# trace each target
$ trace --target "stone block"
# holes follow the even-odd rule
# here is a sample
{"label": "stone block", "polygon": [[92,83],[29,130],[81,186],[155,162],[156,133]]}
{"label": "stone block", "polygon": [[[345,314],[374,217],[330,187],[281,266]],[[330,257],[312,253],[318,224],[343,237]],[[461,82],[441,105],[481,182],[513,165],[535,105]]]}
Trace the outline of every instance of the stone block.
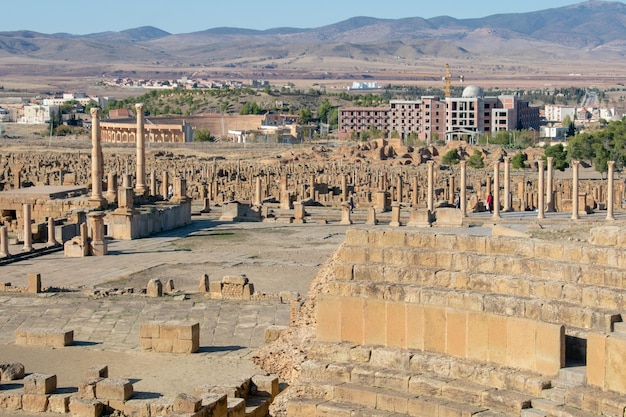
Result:
{"label": "stone block", "polygon": [[199,349],[199,339],[195,339],[193,340],[173,340],[172,345],[171,352],[179,354],[188,354],[197,352]]}
{"label": "stone block", "polygon": [[408,400],[407,409],[409,415],[415,417],[430,417],[439,416],[439,406],[443,402],[439,399],[427,397],[419,397],[417,398],[411,398]]}
{"label": "stone block", "polygon": [[295,398],[288,402],[286,407],[287,415],[291,416],[308,417],[316,417],[316,411],[317,405],[323,402],[323,400],[313,399]]}
{"label": "stone block", "polygon": [[184,394],[179,394],[174,398],[173,407],[173,411],[176,413],[193,413],[197,412],[201,409],[202,401],[201,399],[195,396],[182,393]]}
{"label": "stone block", "polygon": [[382,391],[377,394],[377,404],[376,409],[401,414],[408,414],[408,400],[414,397],[411,395],[397,392],[387,391]]}
{"label": "stone block", "polygon": [[108,366],[106,365],[97,365],[89,368],[85,373],[85,378],[108,378]]}
{"label": "stone block", "polygon": [[266,343],[270,343],[277,340],[280,336],[287,328],[287,326],[272,325],[265,328],[264,333],[264,342]]}
{"label": "stone block", "polygon": [[606,340],[606,376],[605,389],[612,390],[622,394],[626,394],[626,369],[623,364],[626,363],[626,337],[619,335],[611,334]]}
{"label": "stone block", "polygon": [[489,361],[489,322],[485,313],[477,312],[468,312],[467,319],[467,358],[482,361]]}
{"label": "stone block", "polygon": [[411,319],[407,315],[407,305],[403,302],[388,302],[386,305],[386,317],[389,318],[386,322],[386,341],[385,345],[389,347],[402,348],[407,348],[407,340],[406,336],[407,332],[407,321]]}
{"label": "stone block", "polygon": [[386,329],[387,321],[387,302],[383,300],[377,300],[368,298],[364,300],[363,315],[363,319],[365,323],[363,340],[365,345],[384,345],[387,331]]}
{"label": "stone block", "polygon": [[341,322],[339,319],[341,316],[341,299],[338,297],[323,295],[319,295],[317,301],[317,306],[316,311],[317,319],[316,334],[319,341],[324,342],[341,342]]}
{"label": "stone block", "polygon": [[62,414],[69,413],[69,407],[71,395],[69,394],[53,394],[48,396],[48,412]]}
{"label": "stone block", "polygon": [[490,314],[486,316],[486,318],[488,325],[488,337],[489,357],[489,361],[501,364],[506,364],[507,334],[507,317]]}
{"label": "stone block", "polygon": [[[413,349],[424,350],[424,334],[425,330],[424,323],[424,309],[422,305],[410,303],[406,305],[406,315],[407,349]],[[366,327],[366,334],[368,329]]]}
{"label": "stone block", "polygon": [[565,366],[565,326],[548,323],[537,322],[536,327],[535,366],[535,371],[545,375],[556,375],[560,369]]}
{"label": "stone block", "polygon": [[40,394],[24,394],[22,397],[22,410],[26,412],[41,413],[47,411],[48,405],[48,396]]}
{"label": "stone block", "polygon": [[140,338],[153,338],[155,339],[160,338],[160,322],[156,321],[149,321],[140,324]]}
{"label": "stone block", "polygon": [[131,398],[133,394],[133,385],[128,379],[117,379],[103,378],[96,383],[96,398],[100,400],[118,400],[125,401]]}
{"label": "stone block", "polygon": [[378,389],[366,386],[345,383],[336,386],[333,391],[333,400],[343,402],[354,404],[359,404],[371,408],[376,408]]}
{"label": "stone block", "polygon": [[0,392],[0,410],[6,410],[11,411],[22,410],[22,392],[10,393],[12,392]]}
{"label": "stone block", "polygon": [[152,400],[130,400],[125,402],[123,410],[124,415],[130,417],[151,417],[150,406]]}
{"label": "stone block", "polygon": [[520,368],[528,370],[535,370],[536,338],[536,322],[522,318],[512,317],[508,317],[507,322],[506,339],[507,337],[506,358],[505,365],[512,367]]}
{"label": "stone block", "polygon": [[269,397],[274,398],[278,395],[279,391],[279,381],[277,377],[273,375],[256,375],[251,378],[252,387],[253,385],[255,388],[254,394],[258,396],[265,396]]}
{"label": "stone block", "polygon": [[228,408],[227,417],[246,417],[246,407],[245,400],[241,398],[227,398],[227,406]]}
{"label": "stone block", "polygon": [[446,308],[440,307],[425,305],[424,308],[424,350],[437,353],[445,353],[446,345]]}
{"label": "stone block", "polygon": [[35,373],[29,375],[24,378],[24,392],[27,394],[37,394],[41,395],[50,394],[56,390],[57,386],[57,379],[56,375],[52,374],[41,374]]}
{"label": "stone block", "polygon": [[435,225],[439,227],[461,227],[464,225],[462,211],[455,208],[438,208],[435,213],[436,220]]}
{"label": "stone block", "polygon": [[16,380],[23,379],[25,375],[25,368],[23,364],[19,363],[4,363],[0,365],[0,381],[11,381]]}
{"label": "stone block", "polygon": [[341,327],[341,340],[361,344],[364,342],[364,299],[361,298],[345,297],[341,299],[341,313],[340,317]]}
{"label": "stone block", "polygon": [[587,353],[586,357],[587,363],[586,369],[587,373],[587,384],[604,389],[606,380],[606,342],[609,335],[602,333],[597,333],[589,332],[587,335]]}
{"label": "stone block", "polygon": [[163,286],[162,282],[158,279],[150,279],[147,285],[146,294],[149,297],[162,297],[163,295]]}
{"label": "stone block", "polygon": [[197,396],[202,400],[202,410],[206,413],[207,417],[212,417],[223,416],[227,414],[227,394],[206,393]]}
{"label": "stone block", "polygon": [[454,380],[446,384],[442,388],[442,398],[459,403],[467,404],[476,406],[477,405],[481,405],[483,397],[490,388],[468,381],[462,380]]}
{"label": "stone block", "polygon": [[97,378],[89,378],[82,381],[78,384],[78,393],[79,397],[87,399],[96,399],[96,383],[104,378]]}
{"label": "stone block", "polygon": [[426,375],[413,375],[409,381],[409,393],[420,396],[424,395],[434,397],[440,397],[442,394],[443,387],[449,383],[451,379],[445,378],[441,378],[436,376]]}
{"label": "stone block", "polygon": [[451,309],[446,309],[446,341],[445,352],[449,355],[460,357],[466,357],[467,351],[467,338],[468,316],[467,312]]}
{"label": "stone block", "polygon": [[103,414],[104,410],[104,404],[98,400],[88,399],[84,399],[73,396],[70,400],[70,413],[72,417],[99,417]]}
{"label": "stone block", "polygon": [[27,291],[30,293],[41,293],[42,289],[41,279],[41,275],[37,273],[30,273],[28,274],[27,275]]}
{"label": "stone block", "polygon": [[222,283],[218,281],[211,281],[209,285],[210,294],[211,298],[216,299],[221,299],[222,297]]}

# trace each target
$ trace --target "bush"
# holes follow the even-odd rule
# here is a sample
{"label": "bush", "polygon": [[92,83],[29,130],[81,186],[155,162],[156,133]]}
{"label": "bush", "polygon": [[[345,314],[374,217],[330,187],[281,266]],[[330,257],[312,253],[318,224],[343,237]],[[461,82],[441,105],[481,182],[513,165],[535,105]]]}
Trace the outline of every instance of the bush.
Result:
{"label": "bush", "polygon": [[442,158],[442,163],[446,165],[455,165],[459,163],[460,159],[460,157],[456,149],[455,149],[448,151]]}
{"label": "bush", "polygon": [[526,162],[527,157],[525,154],[520,152],[515,155],[511,158],[512,167],[516,169],[521,169],[526,167],[525,160]]}
{"label": "bush", "polygon": [[479,168],[484,168],[484,159],[482,153],[478,150],[474,150],[473,154],[469,157],[467,163],[469,167],[478,169]]}
{"label": "bush", "polygon": [[193,136],[193,141],[196,142],[214,142],[215,138],[211,135],[210,131],[207,129],[199,128],[201,129],[196,129]]}

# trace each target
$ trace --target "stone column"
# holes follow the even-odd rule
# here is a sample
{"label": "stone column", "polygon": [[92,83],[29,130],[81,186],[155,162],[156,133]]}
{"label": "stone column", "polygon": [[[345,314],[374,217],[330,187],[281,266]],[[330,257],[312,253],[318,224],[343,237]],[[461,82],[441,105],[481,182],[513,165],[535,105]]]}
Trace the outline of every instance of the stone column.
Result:
{"label": "stone column", "polygon": [[398,175],[397,181],[396,192],[396,201],[399,201],[397,202],[402,203],[403,193],[403,179],[401,175]]}
{"label": "stone column", "polygon": [[614,167],[615,161],[607,161],[608,168],[608,172],[607,203],[607,213],[606,220],[610,221],[615,220],[614,215]]}
{"label": "stone column", "polygon": [[145,195],[146,191],[147,191],[145,177],[145,144],[144,123],[143,102],[135,104],[137,120],[136,145],[136,154],[137,159],[136,168],[136,181],[135,192],[139,195]]}
{"label": "stone column", "polygon": [[117,197],[117,174],[112,172],[110,172],[109,174],[108,172],[107,185],[107,189],[106,198],[109,202],[113,203],[116,201]]}
{"label": "stone column", "polygon": [[538,210],[537,219],[544,219],[545,217],[544,211],[545,209],[544,194],[545,196],[544,175],[544,162],[541,158],[538,162],[538,197],[537,212]]}
{"label": "stone column", "polygon": [[169,174],[168,171],[162,171],[161,194],[164,200],[168,198],[169,178]]}
{"label": "stone column", "polygon": [[92,172],[91,176],[92,182],[92,192],[89,200],[91,207],[100,208],[104,206],[104,199],[102,193],[102,156],[100,130],[99,124],[100,108],[92,108],[90,112],[92,117]]}
{"label": "stone column", "polygon": [[499,176],[500,162],[496,161],[494,164],[494,168],[493,191],[493,218],[496,219],[501,218],[500,211],[500,185]]}
{"label": "stone column", "polygon": [[572,213],[571,220],[577,220],[580,218],[579,213],[579,182],[578,184],[579,177],[578,173],[580,161],[572,161],[572,194],[571,198],[572,202]]}
{"label": "stone column", "polygon": [[24,233],[23,240],[24,241],[23,250],[25,252],[31,252],[33,249],[32,243],[31,220],[31,204],[23,204],[23,235]]}
{"label": "stone column", "polygon": [[350,206],[348,202],[343,202],[341,205],[341,210],[342,216],[341,220],[340,225],[350,225],[353,223],[351,219],[351,217]]}
{"label": "stone column", "polygon": [[412,207],[417,207],[419,200],[418,187],[419,189],[419,180],[417,176],[414,176],[412,180],[412,186],[411,203]]}
{"label": "stone column", "polygon": [[428,211],[433,213],[434,209],[434,161],[430,160],[428,162],[427,160],[428,178],[427,204]]}
{"label": "stone column", "polygon": [[391,216],[391,220],[389,226],[394,227],[398,227],[401,225],[400,222],[400,203],[398,202],[393,202],[392,205]]}
{"label": "stone column", "polygon": [[467,182],[466,175],[466,161],[460,161],[460,207],[463,218],[467,216],[467,198],[466,191],[467,187],[466,180]]}
{"label": "stone column", "polygon": [[107,243],[104,236],[104,219],[105,213],[101,211],[96,211],[88,214],[89,222],[90,220],[91,236],[90,251],[93,256],[103,256],[107,254]]}
{"label": "stone column", "polygon": [[452,177],[449,177],[448,188],[449,188],[448,195],[448,203],[450,204],[454,204],[455,200],[455,189],[456,187],[455,180],[454,176],[450,176]]}
{"label": "stone column", "polygon": [[262,189],[261,177],[257,176],[255,182],[255,195],[253,205],[260,206],[262,203],[261,195]]}
{"label": "stone column", "polygon": [[309,182],[309,198],[313,201],[315,201],[315,175],[310,175]]}
{"label": "stone column", "polygon": [[348,196],[347,189],[347,180],[346,175],[342,175],[341,178],[341,190],[342,194],[341,197],[341,201],[347,201]]}
{"label": "stone column", "polygon": [[57,244],[55,233],[55,222],[54,217],[50,216],[49,218],[48,216],[48,237],[47,246],[56,246]]}
{"label": "stone column", "polygon": [[0,258],[6,257],[10,255],[9,253],[8,240],[8,230],[7,226],[0,226]]}
{"label": "stone column", "polygon": [[510,157],[506,156],[508,157],[504,157],[504,205],[503,210],[506,212],[512,211],[511,203],[510,180]]}
{"label": "stone column", "polygon": [[547,157],[547,167],[546,198],[547,212],[555,212],[555,207],[553,199],[553,163],[554,157]]}

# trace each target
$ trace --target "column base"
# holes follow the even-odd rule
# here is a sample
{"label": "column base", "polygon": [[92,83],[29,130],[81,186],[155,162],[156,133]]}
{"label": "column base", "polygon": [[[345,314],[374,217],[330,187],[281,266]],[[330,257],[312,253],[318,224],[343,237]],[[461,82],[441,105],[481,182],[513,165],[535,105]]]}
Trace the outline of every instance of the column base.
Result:
{"label": "column base", "polygon": [[93,197],[89,197],[88,202],[89,207],[94,208],[106,208],[108,202],[105,198],[101,197],[95,197],[91,196]]}

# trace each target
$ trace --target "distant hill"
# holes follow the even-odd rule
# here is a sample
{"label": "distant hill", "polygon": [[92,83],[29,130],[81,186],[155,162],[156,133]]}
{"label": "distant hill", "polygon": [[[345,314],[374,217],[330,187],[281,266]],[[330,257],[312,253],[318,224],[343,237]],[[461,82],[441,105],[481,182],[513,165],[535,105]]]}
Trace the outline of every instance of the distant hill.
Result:
{"label": "distant hill", "polygon": [[312,29],[278,28],[261,31],[237,28],[216,28],[185,34],[172,34],[150,26],[115,32],[96,33],[87,35],[45,34],[29,31],[0,32],[0,57],[26,57],[39,60],[51,60],[75,63],[140,64],[158,64],[168,68],[193,66],[202,67],[218,65],[241,68],[306,68],[316,62],[321,62],[329,58],[375,62],[387,62],[425,58],[472,59],[483,57],[518,57],[528,60],[550,57],[554,59],[616,60],[623,59],[626,52],[626,5],[620,2],[602,1],[589,1],[575,5],[527,13],[499,14],[476,19],[457,19],[445,16],[428,19],[413,17],[398,19],[380,19],[372,17],[356,17],[330,25]]}

